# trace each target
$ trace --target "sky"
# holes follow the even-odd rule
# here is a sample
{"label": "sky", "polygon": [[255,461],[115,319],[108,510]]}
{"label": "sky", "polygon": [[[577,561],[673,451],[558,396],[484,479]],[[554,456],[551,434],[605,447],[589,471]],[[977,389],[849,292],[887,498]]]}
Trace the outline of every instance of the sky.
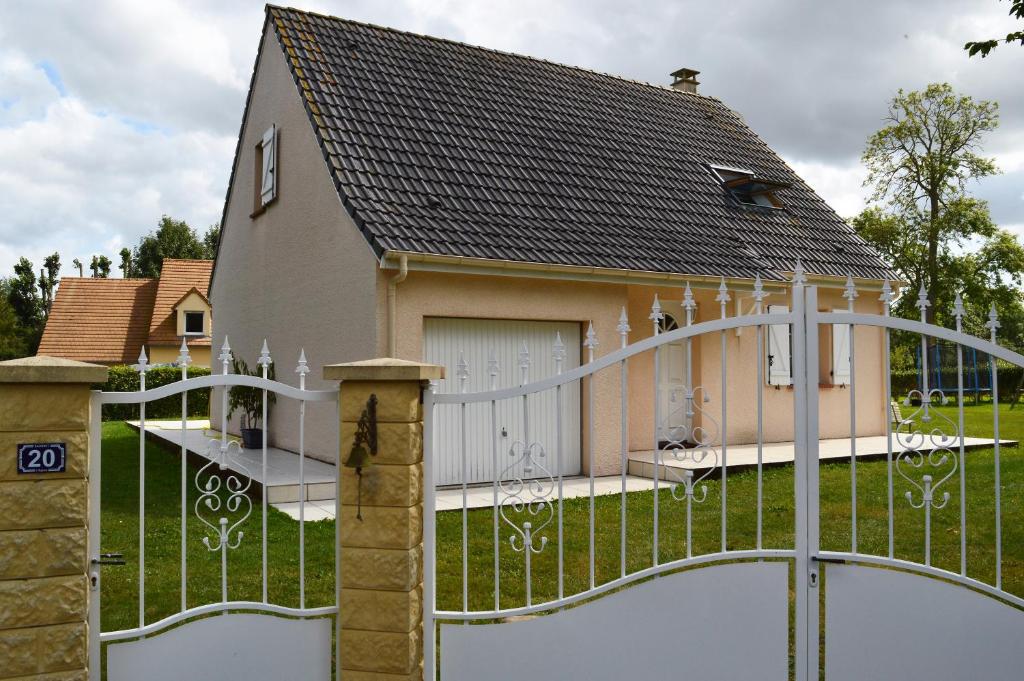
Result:
{"label": "sky", "polygon": [[[684,66],[700,70],[700,92],[718,97],[736,111],[844,217],[863,209],[867,195],[860,158],[867,137],[883,124],[887,104],[898,89],[922,89],[930,82],[948,81],[961,93],[1000,103],[1001,126],[985,141],[984,152],[995,159],[1003,174],[970,185],[973,194],[988,201],[996,222],[1024,237],[1024,47],[1002,46],[986,59],[966,57],[963,42],[1002,35],[1017,28],[1006,0],[861,0],[857,2],[674,0],[290,0],[304,9],[537,57],[667,86],[670,72]],[[245,0],[93,0],[4,0],[0,5],[0,276],[7,276],[20,256],[27,256],[38,269],[45,255],[59,250],[67,275],[76,256],[87,265],[93,254],[107,254],[116,264],[118,251],[154,229],[162,214],[185,220],[201,232],[220,219],[235,145],[263,23],[264,4]]]}

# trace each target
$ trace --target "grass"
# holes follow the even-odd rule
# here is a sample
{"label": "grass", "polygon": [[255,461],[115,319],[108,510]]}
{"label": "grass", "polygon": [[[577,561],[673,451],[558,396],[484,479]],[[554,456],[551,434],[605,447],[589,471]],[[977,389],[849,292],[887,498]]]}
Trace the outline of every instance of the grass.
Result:
{"label": "grass", "polygon": [[[124,552],[127,566],[105,568],[101,620],[105,631],[135,626],[138,619],[138,435],[121,422],[104,423],[102,526],[103,550]],[[146,523],[146,622],[151,622],[180,610],[180,463],[176,451],[147,444]],[[991,449],[968,452],[966,463],[968,575],[990,583],[994,580],[994,457]],[[1003,552],[1003,587],[1010,592],[1024,597],[1024,466],[1019,449],[1004,448],[1002,462]],[[857,467],[859,551],[884,556],[888,547],[885,461],[860,461]],[[298,606],[298,522],[270,508],[268,518],[269,600],[285,605]],[[850,550],[850,465],[836,462],[820,465],[821,544],[824,550]],[[493,532],[491,508],[468,512],[469,608],[493,608]],[[193,483],[196,471],[189,469],[188,606],[220,600],[220,560],[199,541],[204,528],[192,511],[198,494]],[[793,548],[793,468],[788,466],[764,470],[763,547]],[[334,521],[306,523],[306,603],[309,608],[334,603]],[[437,517],[438,607],[444,610],[462,609],[461,512],[442,512]],[[564,502],[565,594],[577,593],[589,587],[589,499],[575,499]],[[756,472],[746,471],[728,475],[728,550],[756,547]],[[229,599],[260,600],[260,508],[256,502],[240,547],[229,554]],[[595,571],[597,584],[619,577],[620,552],[620,497],[613,495],[595,499]],[[947,506],[932,516],[932,562],[936,567],[960,571],[959,477],[955,474],[940,490],[952,494]],[[632,571],[651,565],[654,495],[649,491],[627,495],[627,568]],[[897,476],[895,491],[895,555],[919,563],[924,557],[923,511],[911,509],[902,495],[910,486]],[[659,497],[659,559],[663,562],[685,557],[685,505],[663,488]],[[720,482],[708,479],[706,502],[693,505],[693,556],[720,550]],[[500,602],[504,609],[525,603],[524,557],[509,547],[510,527],[503,523],[500,528]],[[547,547],[532,559],[534,603],[557,596],[557,537],[554,519],[541,533],[549,538]],[[965,406],[966,433],[977,436],[992,435],[992,406]],[[1024,408],[1011,409],[1000,404],[1001,437],[1019,440],[1024,438]],[[955,406],[939,409],[956,420]],[[531,517],[535,528],[543,522],[542,516]]]}

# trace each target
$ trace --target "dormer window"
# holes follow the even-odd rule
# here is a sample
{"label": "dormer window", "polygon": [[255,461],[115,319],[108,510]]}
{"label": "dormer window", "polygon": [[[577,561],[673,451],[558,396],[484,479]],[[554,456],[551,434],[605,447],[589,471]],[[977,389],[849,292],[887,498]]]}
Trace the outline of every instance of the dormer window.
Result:
{"label": "dormer window", "polygon": [[201,336],[205,334],[205,313],[200,311],[186,311],[184,313],[185,335],[196,335]]}
{"label": "dormer window", "polygon": [[711,166],[712,171],[732,198],[742,205],[776,209],[783,208],[783,204],[776,195],[776,191],[789,187],[788,183],[780,182],[757,177],[753,171],[733,168]]}

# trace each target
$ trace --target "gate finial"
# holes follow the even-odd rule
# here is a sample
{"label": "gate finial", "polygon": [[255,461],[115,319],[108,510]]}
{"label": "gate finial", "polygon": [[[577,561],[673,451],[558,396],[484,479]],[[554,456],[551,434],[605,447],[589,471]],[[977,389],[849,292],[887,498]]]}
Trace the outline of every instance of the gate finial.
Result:
{"label": "gate finial", "polygon": [[137,364],[133,365],[133,369],[140,373],[145,373],[148,369],[148,359],[145,350],[145,346],[142,346],[139,357],[138,356]]}
{"label": "gate finial", "polygon": [[459,358],[456,367],[456,375],[459,382],[459,390],[460,394],[464,394],[466,391],[466,384],[470,374],[468,365],[465,359],[464,352],[460,350],[459,353]]}
{"label": "gate finial", "polygon": [[755,302],[756,309],[756,313],[759,314],[763,313],[762,304],[766,295],[763,288],[763,283],[758,272],[758,274],[756,274],[753,289],[753,298]]}
{"label": "gate finial", "polygon": [[890,304],[892,300],[893,296],[891,284],[887,274],[883,282],[879,299],[884,305],[883,313],[888,317]]}
{"label": "gate finial", "polygon": [[804,285],[807,281],[806,272],[802,263],[801,259],[797,257],[793,272],[792,284],[797,285]]}
{"label": "gate finial", "polygon": [[519,360],[518,365],[521,372],[521,383],[525,385],[528,381],[528,373],[531,363],[529,350],[525,341],[523,341],[518,357]]}
{"label": "gate finial", "polygon": [[997,310],[995,304],[992,302],[988,316],[989,320],[985,325],[987,329],[989,327],[991,334],[991,342],[996,344],[997,329],[1001,327],[1001,324],[998,320]]}
{"label": "gate finial", "polygon": [[953,311],[956,323],[956,328],[958,332],[962,330],[962,318],[966,312],[960,292],[957,292],[954,300]]}
{"label": "gate finial", "polygon": [[272,363],[272,359],[269,350],[268,344],[266,339],[264,339],[260,355],[257,361],[257,365],[261,366],[263,370],[263,377],[267,379],[267,374],[269,367]]}
{"label": "gate finial", "polygon": [[300,357],[295,372],[299,374],[300,380],[300,389],[305,391],[305,380],[306,374],[310,373],[310,369],[308,366],[306,357],[304,352],[304,348],[300,348]]}
{"label": "gate finial", "polygon": [[686,322],[687,326],[692,325],[693,311],[696,307],[696,305],[689,282],[687,282],[684,291],[684,296],[682,305],[686,314]]}
{"label": "gate finial", "polygon": [[843,297],[847,299],[849,312],[854,312],[854,300],[859,296],[852,278],[853,277],[848,274],[844,288]]}
{"label": "gate finial", "polygon": [[595,349],[599,345],[593,325],[592,320],[589,324],[584,345],[588,350],[588,362],[593,362]]}
{"label": "gate finial", "polygon": [[192,361],[187,345],[186,339],[183,337],[179,351],[179,355],[176,359],[178,366],[184,370],[190,365]]}
{"label": "gate finial", "polygon": [[917,306],[920,310],[921,318],[922,322],[926,320],[926,310],[931,304],[929,300],[927,291],[923,281],[922,282],[919,290]]}
{"label": "gate finial", "polygon": [[660,330],[660,323],[664,316],[661,310],[661,305],[657,294],[656,292],[649,317],[649,319],[653,321],[654,335],[658,335]]}
{"label": "gate finial", "polygon": [[727,317],[726,305],[731,300],[723,276],[720,279],[720,284],[718,288],[718,295],[716,296],[715,301],[720,303],[721,318],[724,319]]}
{"label": "gate finial", "polygon": [[222,362],[223,374],[228,374],[229,365],[232,359],[232,355],[227,334],[224,339],[218,359]]}
{"label": "gate finial", "polygon": [[556,332],[556,338],[552,350],[552,356],[555,362],[556,370],[556,375],[561,375],[562,371],[563,363],[566,357],[566,352],[565,345],[560,336],[560,332]]}
{"label": "gate finial", "polygon": [[621,341],[621,347],[624,348],[628,345],[628,335],[631,330],[630,326],[628,322],[628,318],[625,306],[623,305],[616,329],[620,335]]}

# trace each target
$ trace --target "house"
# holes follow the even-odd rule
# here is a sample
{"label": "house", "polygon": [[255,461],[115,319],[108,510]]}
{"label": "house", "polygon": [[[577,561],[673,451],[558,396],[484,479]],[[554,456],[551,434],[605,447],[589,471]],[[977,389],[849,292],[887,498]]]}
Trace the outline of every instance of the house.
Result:
{"label": "house", "polygon": [[[682,69],[663,87],[527,57],[301,11],[268,6],[227,193],[210,298],[218,310],[213,336],[218,347],[228,334],[233,350],[252,364],[265,337],[284,381],[303,348],[317,378],[320,365],[383,356],[442,363],[449,369],[440,391],[457,390],[455,365],[462,350],[471,369],[468,390],[487,389],[490,352],[500,364],[499,387],[517,384],[519,350],[525,345],[531,357],[530,380],[554,373],[551,349],[557,333],[567,347],[566,370],[585,359],[584,334],[593,321],[599,355],[619,347],[619,313],[627,311],[631,343],[654,333],[648,317],[656,294],[665,312],[664,330],[686,322],[681,303],[686,284],[696,297],[696,322],[718,317],[717,288],[723,279],[733,295],[728,314],[750,314],[755,276],[764,279],[769,310],[788,307],[791,271],[800,256],[826,310],[847,306],[841,294],[848,274],[860,288],[857,311],[881,312],[877,293],[888,270],[877,254],[729,108],[698,91],[697,71]],[[589,461],[584,390],[567,390],[563,403],[566,473],[620,471],[619,372],[606,370],[595,378],[593,462]],[[653,448],[655,398],[670,421],[688,418],[678,408],[686,370],[681,345],[668,349],[656,377],[649,355],[631,360],[629,373],[630,449]],[[755,333],[743,332],[728,337],[729,442],[752,442],[756,436]],[[792,440],[788,327],[770,329],[764,397],[766,440]],[[848,373],[842,330],[822,335],[821,430],[824,437],[847,435]],[[858,433],[877,434],[885,430],[880,332],[857,329],[857,361]],[[706,388],[712,414],[723,397],[717,334],[711,345],[693,342],[693,382]],[[436,483],[458,482],[458,431],[454,415],[440,415]],[[335,415],[307,410],[306,453],[333,462]],[[491,479],[490,432],[483,414],[474,417],[468,433],[473,481]],[[557,418],[552,396],[540,396],[531,409],[531,439],[552,439]],[[278,447],[297,448],[297,418],[280,403],[269,429]],[[520,436],[518,405],[503,405],[499,415],[503,445]],[[659,424],[659,434],[680,427],[681,422]]]}
{"label": "house", "polygon": [[136,363],[144,345],[151,364],[171,364],[176,362],[183,338],[187,343],[194,366],[210,367],[210,339],[212,328],[212,310],[207,294],[213,262],[208,260],[165,259],[159,279],[123,279],[67,277],[60,280],[37,354],[110,365]]}

